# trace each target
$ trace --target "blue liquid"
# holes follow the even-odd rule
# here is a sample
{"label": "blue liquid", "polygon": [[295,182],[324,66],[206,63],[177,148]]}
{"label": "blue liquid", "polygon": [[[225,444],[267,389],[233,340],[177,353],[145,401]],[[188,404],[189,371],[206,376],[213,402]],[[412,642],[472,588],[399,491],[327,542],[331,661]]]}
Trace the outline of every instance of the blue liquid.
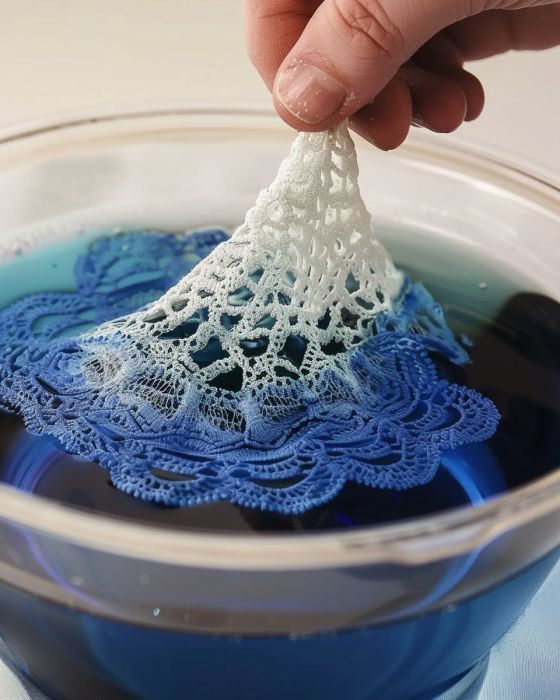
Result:
{"label": "blue liquid", "polygon": [[[55,605],[4,585],[0,585],[0,633],[10,649],[11,662],[53,698],[115,699],[126,698],[267,698],[419,700],[434,697],[469,671],[516,619],[559,557],[557,550],[516,576],[457,605],[424,614],[460,582],[476,559],[476,553],[446,570],[428,595],[402,612],[400,622],[297,638],[209,635],[136,626]],[[349,483],[334,501],[300,516],[283,516],[241,508],[224,503],[179,509],[159,507],[125,495],[109,485],[107,474],[96,465],[71,458],[46,439],[28,435],[15,416],[0,415],[0,479],[23,490],[87,510],[170,527],[233,532],[307,531],[351,528],[420,516],[462,505],[474,505],[553,470],[560,461],[560,305],[534,294],[514,294],[497,318],[483,317],[479,301],[443,288],[437,296],[448,303],[448,322],[475,339],[472,364],[462,368],[440,364],[441,371],[454,381],[477,389],[494,400],[504,419],[490,442],[447,452],[436,478],[425,486],[400,492],[380,491]],[[37,278],[50,289],[57,289],[57,275],[40,276],[46,270],[59,270],[62,288],[68,288],[69,270],[83,247],[75,242],[71,246],[44,250],[33,257],[19,259],[0,270],[0,306],[29,291]],[[38,565],[50,573],[50,563],[38,553]]]}
{"label": "blue liquid", "polygon": [[[519,445],[518,428],[543,422],[541,396],[550,391],[549,376],[523,354],[545,353],[542,343],[543,324],[534,314],[548,300],[531,301],[532,295],[514,295],[500,318],[485,316],[478,296],[468,295],[460,281],[445,289],[440,278],[434,284],[445,306],[450,326],[475,338],[471,364],[460,368],[435,357],[442,375],[454,382],[472,387],[493,399],[507,422],[518,412],[511,430],[500,427],[496,436],[485,444],[477,444],[446,452],[436,478],[424,486],[401,491],[373,489],[349,482],[337,498],[300,516],[285,516],[234,506],[225,502],[188,508],[165,508],[142,502],[111,488],[107,472],[94,464],[74,459],[63,452],[50,439],[28,435],[17,418],[0,414],[0,479],[28,492],[39,494],[77,507],[143,521],[193,529],[234,531],[253,530],[259,531],[284,530],[303,532],[312,529],[338,529],[398,520],[428,514],[463,505],[475,504],[546,472],[556,464],[553,454],[535,459],[536,447],[550,444],[557,415],[555,403],[544,423],[549,427],[542,436],[534,435],[523,445]],[[1,266],[0,306],[26,294],[39,291],[72,290],[72,271],[76,261],[89,245],[94,234],[87,233],[64,244],[40,249]],[[104,275],[104,289],[119,300],[118,313],[127,313],[126,302],[131,294],[136,304],[147,303],[179,279],[191,263],[189,250],[171,249],[152,234],[145,235],[148,257],[159,262],[146,280],[140,280],[126,270],[142,251],[142,234],[135,234],[136,238],[116,237],[116,247],[123,246],[116,266],[124,271],[123,288],[107,289],[108,281],[116,279],[115,275]],[[115,269],[114,253],[108,254],[96,247],[100,269]],[[491,287],[503,295],[506,282],[498,276],[491,280]],[[525,350],[515,338],[516,329],[529,334]],[[534,396],[526,397],[526,386],[519,386],[519,377],[526,377],[525,385],[533,387]],[[409,271],[429,284],[432,280],[417,269]],[[547,346],[560,345],[559,337],[547,339]],[[496,309],[495,300],[488,296],[490,308]],[[559,309],[552,308],[551,320]]]}
{"label": "blue liquid", "polygon": [[311,529],[340,529],[399,520],[432,513],[463,505],[480,504],[489,497],[505,490],[506,486],[498,463],[486,445],[470,445],[446,453],[436,477],[427,485],[403,491],[381,491],[349,483],[340,495],[330,503],[298,516],[283,516],[235,506],[227,502],[186,508],[172,508],[157,506],[132,497],[110,486],[107,473],[92,462],[78,461],[59,449],[47,438],[30,435],[23,428],[17,418],[0,415],[0,430],[10,434],[10,446],[0,458],[0,478],[26,492],[38,494],[82,509],[149,523],[199,530],[254,531],[288,530],[298,533]]}
{"label": "blue liquid", "polygon": [[0,585],[0,633],[11,651],[10,663],[32,680],[49,698],[91,700],[156,700],[242,698],[246,700],[285,700],[289,698],[314,700],[431,700],[466,674],[505,633],[536,592],[560,555],[558,549],[515,577],[455,607],[395,624],[352,631],[303,637],[286,636],[262,638],[197,635],[130,625],[66,609]]}

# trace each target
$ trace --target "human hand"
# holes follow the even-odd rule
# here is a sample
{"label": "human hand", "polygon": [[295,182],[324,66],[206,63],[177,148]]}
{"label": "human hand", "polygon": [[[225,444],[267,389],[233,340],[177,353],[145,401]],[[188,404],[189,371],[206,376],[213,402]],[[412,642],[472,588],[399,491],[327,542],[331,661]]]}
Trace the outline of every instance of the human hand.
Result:
{"label": "human hand", "polygon": [[464,62],[483,58],[513,49],[545,49],[560,43],[560,1],[550,0],[245,0],[248,51],[251,59],[272,93],[276,110],[286,122],[298,130],[313,131],[328,129],[348,117],[355,131],[380,148],[389,150],[403,143],[411,124],[440,132],[450,132],[480,115],[484,102],[484,92],[479,80],[463,68]]}

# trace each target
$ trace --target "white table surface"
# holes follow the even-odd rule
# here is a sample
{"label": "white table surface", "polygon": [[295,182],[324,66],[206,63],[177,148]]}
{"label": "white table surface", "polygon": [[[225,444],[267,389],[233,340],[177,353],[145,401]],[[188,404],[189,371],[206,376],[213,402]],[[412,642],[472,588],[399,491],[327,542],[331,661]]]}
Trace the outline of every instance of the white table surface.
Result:
{"label": "white table surface", "polygon": [[[270,107],[269,96],[245,55],[240,1],[225,0],[0,0],[0,131],[59,114],[67,115],[89,109],[97,111],[136,106],[157,106],[178,104]],[[541,166],[560,182],[560,48],[538,53],[510,54],[474,64],[471,69],[480,77],[486,87],[487,103],[481,119],[463,127],[454,138],[502,149]],[[558,569],[520,622],[492,654],[488,676],[479,700],[546,700],[560,697],[560,668],[552,669],[559,659],[560,640],[556,625],[539,629],[538,643],[524,646],[520,657],[520,644],[529,638],[535,639],[536,621],[545,609],[560,610],[560,571]],[[0,666],[0,700],[22,700],[28,697],[14,677]],[[504,678],[499,671],[506,665],[512,672]],[[547,685],[542,685],[543,676],[550,679]]]}

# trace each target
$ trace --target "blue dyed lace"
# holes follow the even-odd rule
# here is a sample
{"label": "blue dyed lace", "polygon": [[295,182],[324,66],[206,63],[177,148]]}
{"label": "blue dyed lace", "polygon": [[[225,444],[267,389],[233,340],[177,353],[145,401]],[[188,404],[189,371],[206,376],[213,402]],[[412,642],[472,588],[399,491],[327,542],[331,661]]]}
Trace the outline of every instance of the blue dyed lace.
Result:
{"label": "blue dyed lace", "polygon": [[[353,351],[350,361],[351,378],[325,371],[313,389],[296,382],[283,387],[271,386],[249,394],[242,391],[224,405],[223,425],[206,419],[204,410],[177,404],[170,385],[168,409],[164,414],[137,395],[133,404],[117,396],[107,396],[88,384],[80,368],[84,353],[79,334],[100,323],[132,312],[156,299],[228,236],[222,230],[207,230],[180,237],[156,232],[133,232],[96,240],[75,266],[76,291],[32,294],[0,311],[0,407],[21,414],[30,433],[49,435],[70,454],[95,461],[108,469],[114,486],[139,498],[171,506],[186,506],[222,500],[245,506],[283,513],[299,513],[332,499],[348,480],[376,488],[408,489],[433,479],[445,450],[491,437],[500,417],[492,402],[470,389],[441,380],[429,353],[436,351],[455,362],[465,362],[468,356],[446,325],[442,310],[422,285],[406,282],[394,312],[376,318],[376,334]],[[284,404],[291,408],[284,413],[277,408]]]}

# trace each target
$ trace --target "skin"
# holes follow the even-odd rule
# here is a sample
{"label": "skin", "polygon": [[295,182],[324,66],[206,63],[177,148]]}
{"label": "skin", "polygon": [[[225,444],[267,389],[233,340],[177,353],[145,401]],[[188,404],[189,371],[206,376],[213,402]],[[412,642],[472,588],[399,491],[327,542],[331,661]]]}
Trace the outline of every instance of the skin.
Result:
{"label": "skin", "polygon": [[[297,130],[314,131],[328,129],[348,117],[353,130],[384,151],[396,148],[405,140],[411,125],[422,126],[436,132],[452,132],[464,122],[478,118],[484,106],[484,90],[478,79],[464,68],[465,63],[509,51],[545,49],[560,44],[560,2],[526,0],[245,0],[246,34],[250,58],[271,91],[278,114]],[[295,99],[289,89],[297,75],[309,76],[309,65],[315,77],[314,85],[332,85],[337,91],[330,93],[309,87]]]}

